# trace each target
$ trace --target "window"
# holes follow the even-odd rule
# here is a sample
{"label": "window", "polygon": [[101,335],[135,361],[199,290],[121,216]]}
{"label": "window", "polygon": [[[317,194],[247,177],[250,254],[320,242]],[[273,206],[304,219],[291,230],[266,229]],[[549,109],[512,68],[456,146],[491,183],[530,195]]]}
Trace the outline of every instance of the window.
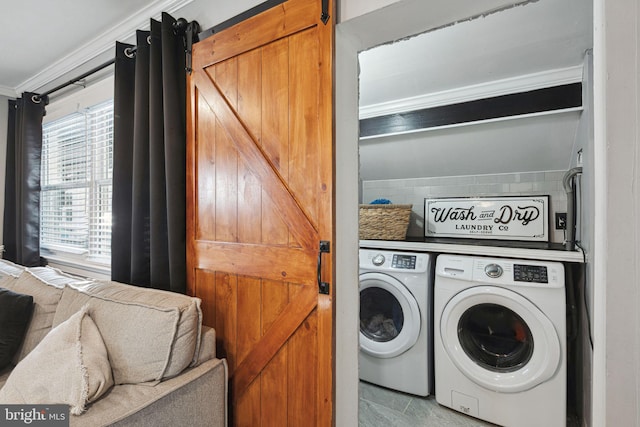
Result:
{"label": "window", "polygon": [[78,263],[110,264],[111,244],[111,215],[113,152],[113,99],[63,116],[43,125],[41,192],[40,242],[43,255]]}

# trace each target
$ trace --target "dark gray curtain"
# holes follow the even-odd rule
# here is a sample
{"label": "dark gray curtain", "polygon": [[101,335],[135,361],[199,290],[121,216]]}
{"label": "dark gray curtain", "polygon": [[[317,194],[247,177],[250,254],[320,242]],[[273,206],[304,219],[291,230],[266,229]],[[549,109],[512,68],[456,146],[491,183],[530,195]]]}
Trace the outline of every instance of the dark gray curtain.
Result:
{"label": "dark gray curtain", "polygon": [[137,31],[136,55],[131,55],[131,45],[118,43],[116,47],[114,109],[113,226],[112,233],[112,280],[184,293],[186,289],[185,209],[186,195],[186,80],[183,36],[174,30],[175,20],[165,12],[161,22],[151,20],[151,31]]}
{"label": "dark gray curtain", "polygon": [[7,143],[3,232],[4,258],[16,263],[28,266],[37,266],[41,264],[39,239],[40,235],[39,219],[42,134],[42,120],[45,113],[46,100],[38,98],[34,93],[23,93],[22,97],[15,100],[9,100]]}

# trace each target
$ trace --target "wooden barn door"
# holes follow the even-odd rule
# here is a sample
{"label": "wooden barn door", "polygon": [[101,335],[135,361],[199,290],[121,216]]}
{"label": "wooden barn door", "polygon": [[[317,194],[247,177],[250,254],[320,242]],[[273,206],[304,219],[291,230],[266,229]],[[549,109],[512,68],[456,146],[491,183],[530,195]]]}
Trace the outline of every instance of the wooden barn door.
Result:
{"label": "wooden barn door", "polygon": [[323,0],[289,0],[193,45],[193,70],[189,79],[188,134],[188,292],[203,299],[204,323],[216,328],[219,357],[226,357],[230,368],[230,406],[233,426],[330,426],[333,422],[334,323],[332,253],[320,253],[320,241],[328,242],[330,251],[334,236],[332,97],[333,15],[326,25],[321,19]]}

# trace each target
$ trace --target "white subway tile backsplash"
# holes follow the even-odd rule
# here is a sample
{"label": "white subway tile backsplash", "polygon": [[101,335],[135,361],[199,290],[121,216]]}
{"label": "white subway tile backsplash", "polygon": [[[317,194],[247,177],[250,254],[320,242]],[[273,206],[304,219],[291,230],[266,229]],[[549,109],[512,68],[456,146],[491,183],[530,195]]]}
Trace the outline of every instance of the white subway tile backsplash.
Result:
{"label": "white subway tile backsplash", "polygon": [[550,193],[558,190],[558,182],[556,181],[551,182],[545,181],[532,182],[532,191],[536,192],[542,195]]}
{"label": "white subway tile backsplash", "polygon": [[510,183],[512,179],[512,175],[504,175],[479,175],[475,177],[475,183],[480,184],[503,183]]}
{"label": "white subway tile backsplash", "polygon": [[456,184],[461,186],[466,185],[471,185],[475,184],[476,181],[474,176],[460,176],[453,178],[455,183]]}
{"label": "white subway tile backsplash", "polygon": [[515,194],[516,195],[522,195],[533,192],[533,183],[529,182],[521,182],[519,183],[510,184],[510,192]]}
{"label": "white subway tile backsplash", "polygon": [[522,173],[521,176],[521,181],[519,182],[538,182],[545,181],[545,172],[530,172],[526,173]]}
{"label": "white subway tile backsplash", "polygon": [[548,171],[546,172],[545,173],[545,181],[559,181],[561,184],[566,171]]}

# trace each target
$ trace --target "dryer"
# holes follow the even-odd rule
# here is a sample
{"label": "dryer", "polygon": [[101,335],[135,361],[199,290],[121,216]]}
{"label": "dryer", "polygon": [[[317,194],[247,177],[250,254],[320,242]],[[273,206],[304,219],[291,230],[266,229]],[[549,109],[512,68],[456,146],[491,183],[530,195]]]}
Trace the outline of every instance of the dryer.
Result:
{"label": "dryer", "polygon": [[359,371],[360,379],[388,388],[421,396],[429,395],[433,381],[432,368],[432,310],[433,266],[432,255],[424,253],[417,253],[372,249],[360,249],[359,255],[360,269],[359,281],[360,297]]}
{"label": "dryer", "polygon": [[475,417],[504,426],[537,427],[566,426],[566,363],[567,357],[564,267],[561,263],[448,255],[441,255],[437,258],[434,288],[434,326],[435,392],[438,403]]}

